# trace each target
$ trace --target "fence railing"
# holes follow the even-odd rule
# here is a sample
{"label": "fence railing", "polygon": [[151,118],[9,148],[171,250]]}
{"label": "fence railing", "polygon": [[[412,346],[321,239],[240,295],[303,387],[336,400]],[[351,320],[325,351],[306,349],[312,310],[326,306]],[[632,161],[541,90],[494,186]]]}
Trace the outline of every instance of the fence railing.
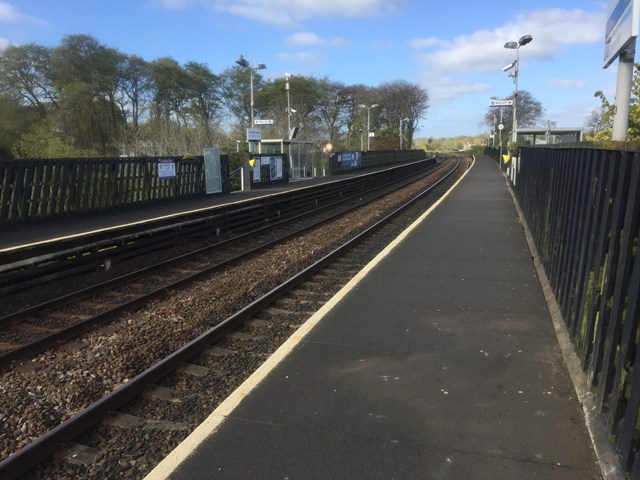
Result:
{"label": "fence railing", "polygon": [[574,146],[569,148],[521,148],[514,188],[566,324],[593,390],[599,412],[605,419],[610,438],[620,457],[623,469],[634,472],[636,479],[640,474],[640,463],[637,459],[640,439],[639,417],[640,411],[640,302],[640,152]]}
{"label": "fence railing", "polygon": [[[135,158],[73,159],[9,160],[0,160],[0,224],[8,224],[73,214],[90,212],[163,200],[205,194],[204,163],[202,156],[190,157]],[[168,162],[175,167],[175,175],[163,176],[157,166]]]}
{"label": "fence railing", "polygon": [[421,160],[426,158],[426,152],[423,150],[391,150],[389,151],[348,152],[337,152],[332,155],[330,162],[330,170],[331,174],[347,173],[374,167],[385,165],[390,165],[407,161],[412,161]]}

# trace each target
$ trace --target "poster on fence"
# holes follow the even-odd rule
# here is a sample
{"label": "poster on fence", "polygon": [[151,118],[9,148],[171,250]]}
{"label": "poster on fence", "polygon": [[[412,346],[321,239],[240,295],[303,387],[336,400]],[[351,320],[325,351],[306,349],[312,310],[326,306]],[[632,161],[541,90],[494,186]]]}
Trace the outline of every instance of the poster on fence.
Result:
{"label": "poster on fence", "polygon": [[361,167],[362,163],[362,156],[361,152],[338,152],[338,162],[342,169],[356,168]]}
{"label": "poster on fence", "polygon": [[282,156],[272,156],[268,158],[268,164],[270,168],[270,180],[281,180],[283,177],[283,160]]}
{"label": "poster on fence", "polygon": [[160,179],[176,179],[176,168],[175,161],[171,159],[158,159],[158,175]]}

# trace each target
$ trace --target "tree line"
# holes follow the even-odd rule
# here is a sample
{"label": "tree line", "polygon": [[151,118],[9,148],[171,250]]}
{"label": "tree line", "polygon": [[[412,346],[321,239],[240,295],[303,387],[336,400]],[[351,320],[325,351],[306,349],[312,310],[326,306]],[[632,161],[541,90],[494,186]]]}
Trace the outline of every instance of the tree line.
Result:
{"label": "tree line", "polygon": [[[589,141],[600,142],[611,140],[613,133],[613,126],[616,109],[615,100],[609,101],[602,91],[598,91],[593,95],[600,100],[601,104],[600,108],[593,110],[586,122],[587,128],[585,135],[585,140]],[[634,70],[631,91],[629,118],[627,137],[627,141],[640,142],[640,64],[636,63]]]}
{"label": "tree line", "polygon": [[[129,55],[102,44],[91,35],[78,34],[64,37],[58,46],[51,48],[36,44],[8,45],[0,54],[0,158],[43,158],[85,156],[125,156],[188,155],[201,154],[204,147],[219,146],[225,151],[246,150],[246,131],[251,119],[250,83],[252,70],[235,64],[216,75],[205,64],[194,61],[181,65],[170,56],[148,61],[136,55]],[[288,125],[299,128],[298,138],[313,142],[319,148],[331,142],[334,150],[361,150],[366,143],[367,125],[375,134],[370,147],[378,149],[399,149],[401,135],[404,149],[412,145],[415,130],[429,107],[429,96],[426,90],[418,85],[402,80],[387,82],[375,87],[345,84],[325,77],[294,76],[288,79],[290,105],[288,109],[285,78],[267,79],[256,69],[253,73],[255,118],[273,119],[273,125],[263,126],[263,138],[288,138]]]}

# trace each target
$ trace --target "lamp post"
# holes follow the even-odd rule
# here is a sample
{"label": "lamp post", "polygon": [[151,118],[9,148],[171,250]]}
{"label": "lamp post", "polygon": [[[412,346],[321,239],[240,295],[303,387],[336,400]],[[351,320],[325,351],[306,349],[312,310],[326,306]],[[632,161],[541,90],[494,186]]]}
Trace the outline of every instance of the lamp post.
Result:
{"label": "lamp post", "polygon": [[288,148],[287,148],[289,160],[290,168],[293,172],[293,165],[291,157],[291,145],[290,141],[292,140],[291,123],[291,115],[292,111],[290,103],[290,88],[289,79],[294,75],[287,73],[285,73],[286,84],[285,85],[287,97],[287,134],[289,141]]}
{"label": "lamp post", "polygon": [[253,79],[254,71],[265,69],[267,65],[261,64],[251,65],[241,54],[239,58],[236,62],[239,66],[250,69],[250,128],[254,128],[254,81]]}
{"label": "lamp post", "polygon": [[404,149],[403,148],[403,138],[404,122],[408,122],[409,120],[409,118],[405,117],[400,120],[399,133],[400,146],[400,150]]}
{"label": "lamp post", "polygon": [[516,49],[516,59],[514,63],[507,67],[505,67],[505,71],[509,70],[513,66],[515,71],[509,75],[514,77],[514,93],[513,114],[512,137],[513,144],[517,143],[517,107],[518,85],[519,63],[519,48],[531,42],[532,40],[532,35],[523,35],[517,42],[513,41],[505,43],[504,48],[512,49]]}
{"label": "lamp post", "polygon": [[370,147],[370,110],[379,106],[378,104],[372,104],[372,105],[368,107],[364,104],[360,104],[359,107],[361,108],[365,108],[367,111],[367,151],[369,151]]}
{"label": "lamp post", "polygon": [[496,116],[497,115],[493,114],[493,121],[492,140],[492,147],[495,148],[495,144],[496,128]]}

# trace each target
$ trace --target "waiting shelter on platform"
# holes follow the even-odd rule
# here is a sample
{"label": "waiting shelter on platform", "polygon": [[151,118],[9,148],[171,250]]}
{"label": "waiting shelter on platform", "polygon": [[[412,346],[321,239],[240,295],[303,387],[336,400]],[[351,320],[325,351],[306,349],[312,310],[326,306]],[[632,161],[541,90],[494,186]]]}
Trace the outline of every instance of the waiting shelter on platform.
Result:
{"label": "waiting shelter on platform", "polygon": [[518,139],[518,143],[529,145],[542,145],[568,143],[576,143],[582,141],[583,130],[579,128],[553,128],[518,128],[517,135]]}
{"label": "waiting shelter on platform", "polygon": [[314,143],[310,141],[281,139],[263,139],[258,144],[258,153],[265,154],[288,154],[289,160],[289,170],[291,179],[296,179],[305,178],[312,175],[311,166],[309,160],[309,151],[308,147]]}

